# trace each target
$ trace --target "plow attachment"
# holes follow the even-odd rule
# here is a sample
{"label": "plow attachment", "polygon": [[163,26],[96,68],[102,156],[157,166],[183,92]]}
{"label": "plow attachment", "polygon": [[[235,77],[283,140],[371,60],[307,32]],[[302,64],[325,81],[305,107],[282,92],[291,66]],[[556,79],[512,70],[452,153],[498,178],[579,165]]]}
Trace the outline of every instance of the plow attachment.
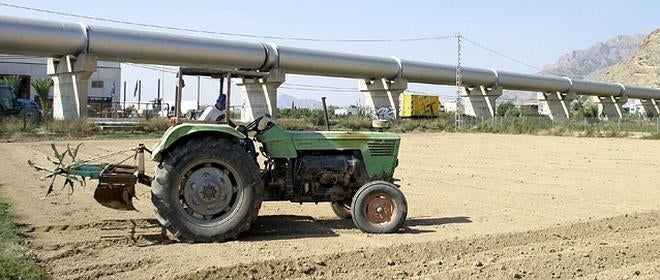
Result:
{"label": "plow attachment", "polygon": [[136,166],[120,165],[110,165],[99,175],[99,182],[94,193],[94,197],[97,202],[106,207],[118,210],[135,210],[132,200],[135,196],[135,185],[138,181],[137,170]]}
{"label": "plow attachment", "polygon": [[[152,178],[144,174],[144,152],[151,152],[141,144],[136,148],[112,153],[86,160],[75,160],[80,146],[79,144],[73,151],[67,144],[67,150],[60,154],[53,143],[51,146],[55,154],[57,160],[53,160],[48,157],[46,158],[56,166],[52,170],[38,165],[29,160],[28,165],[38,171],[49,172],[41,179],[52,179],[45,197],[53,192],[53,185],[57,177],[61,177],[65,179],[63,188],[69,187],[69,194],[73,193],[74,189],[74,182],[78,182],[82,186],[86,186],[86,178],[99,181],[94,193],[94,199],[102,205],[109,208],[128,211],[135,210],[132,200],[135,196],[135,184],[139,183],[150,186]],[[116,163],[98,163],[98,161],[114,156],[131,152],[134,154]],[[122,164],[132,157],[135,161],[135,165]]]}

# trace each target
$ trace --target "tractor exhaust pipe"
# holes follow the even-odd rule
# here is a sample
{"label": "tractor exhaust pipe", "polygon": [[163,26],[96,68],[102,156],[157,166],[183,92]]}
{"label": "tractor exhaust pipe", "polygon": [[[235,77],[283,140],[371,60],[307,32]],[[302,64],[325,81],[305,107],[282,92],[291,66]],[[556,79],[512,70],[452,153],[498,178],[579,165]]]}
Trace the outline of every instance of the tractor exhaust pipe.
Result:
{"label": "tractor exhaust pipe", "polygon": [[326,97],[322,97],[321,100],[322,100],[322,104],[324,113],[324,118],[326,126],[326,130],[329,131],[330,131],[330,126],[329,119],[326,102]]}

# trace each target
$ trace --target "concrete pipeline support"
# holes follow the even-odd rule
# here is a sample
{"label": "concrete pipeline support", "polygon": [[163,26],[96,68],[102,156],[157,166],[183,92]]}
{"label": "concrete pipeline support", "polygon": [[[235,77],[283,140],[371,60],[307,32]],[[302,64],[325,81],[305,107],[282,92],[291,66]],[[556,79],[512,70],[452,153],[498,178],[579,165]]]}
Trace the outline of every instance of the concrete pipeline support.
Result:
{"label": "concrete pipeline support", "polygon": [[[116,28],[83,24],[0,16],[0,53],[58,58],[88,54],[105,61],[126,62],[181,66],[252,70],[267,72],[276,69],[285,73],[353,78],[364,80],[378,80],[399,81],[395,84],[412,83],[455,85],[456,66],[407,60],[392,57],[380,57],[280,46],[270,43],[256,43]],[[601,100],[623,100],[627,98],[651,100],[660,100],[660,89],[643,88],[612,83],[577,80],[561,77],[536,75],[469,67],[462,67],[462,85],[468,88],[477,89],[464,97],[476,104],[489,103],[487,110],[477,110],[488,116],[493,115],[494,101],[500,90],[517,90],[538,92],[548,94],[550,103],[555,99],[549,95],[579,94],[597,97]],[[276,88],[254,92],[249,89],[261,87],[243,83],[245,91],[244,97],[257,96],[273,96]],[[264,100],[269,104],[267,110],[255,110],[273,112],[274,100]],[[370,98],[379,92],[388,92],[381,90],[366,91]],[[67,88],[59,83],[55,87]],[[256,102],[262,98],[251,98]],[[258,107],[264,105],[251,104]]]}

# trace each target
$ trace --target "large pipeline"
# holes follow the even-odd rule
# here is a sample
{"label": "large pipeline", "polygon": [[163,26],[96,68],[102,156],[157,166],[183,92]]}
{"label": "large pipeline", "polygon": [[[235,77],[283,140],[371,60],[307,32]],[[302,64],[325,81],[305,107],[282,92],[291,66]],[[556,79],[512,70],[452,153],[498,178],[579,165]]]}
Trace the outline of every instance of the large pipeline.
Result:
{"label": "large pipeline", "polygon": [[[245,69],[266,71],[276,66],[283,68],[286,73],[367,79],[378,78],[392,79],[401,78],[413,83],[455,85],[455,66],[406,60],[396,58],[349,54],[281,46],[270,43],[255,43],[115,28],[82,24],[39,20],[2,16],[0,20],[0,53],[49,57],[90,53],[96,55],[100,60],[182,66]],[[660,89],[645,88],[612,83],[577,80],[562,77],[535,75],[468,67],[462,67],[462,83],[466,86],[499,86],[505,89],[540,92],[574,92],[582,95],[623,97],[660,100]]]}

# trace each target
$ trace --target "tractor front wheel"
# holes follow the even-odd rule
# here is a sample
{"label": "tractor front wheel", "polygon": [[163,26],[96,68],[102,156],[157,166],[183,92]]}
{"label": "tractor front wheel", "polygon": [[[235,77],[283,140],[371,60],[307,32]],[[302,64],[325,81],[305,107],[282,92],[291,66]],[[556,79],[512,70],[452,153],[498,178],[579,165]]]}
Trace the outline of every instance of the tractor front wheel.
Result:
{"label": "tractor front wheel", "polygon": [[384,181],[373,181],[362,186],[356,193],[353,198],[351,207],[353,220],[355,224],[361,231],[369,233],[389,233],[396,232],[402,227],[407,215],[407,202],[404,195],[394,184]]}
{"label": "tractor front wheel", "polygon": [[352,218],[351,207],[351,203],[350,199],[346,199],[348,200],[336,201],[331,202],[331,207],[336,216],[342,219],[350,219]]}
{"label": "tractor front wheel", "polygon": [[190,242],[202,242],[223,241],[237,238],[241,233],[245,232],[256,219],[263,199],[263,184],[258,174],[258,168],[255,163],[239,144],[227,139],[207,137],[199,139],[192,139],[176,147],[164,156],[163,161],[155,167],[155,178],[152,182],[152,199],[158,219],[166,228],[180,240]]}

